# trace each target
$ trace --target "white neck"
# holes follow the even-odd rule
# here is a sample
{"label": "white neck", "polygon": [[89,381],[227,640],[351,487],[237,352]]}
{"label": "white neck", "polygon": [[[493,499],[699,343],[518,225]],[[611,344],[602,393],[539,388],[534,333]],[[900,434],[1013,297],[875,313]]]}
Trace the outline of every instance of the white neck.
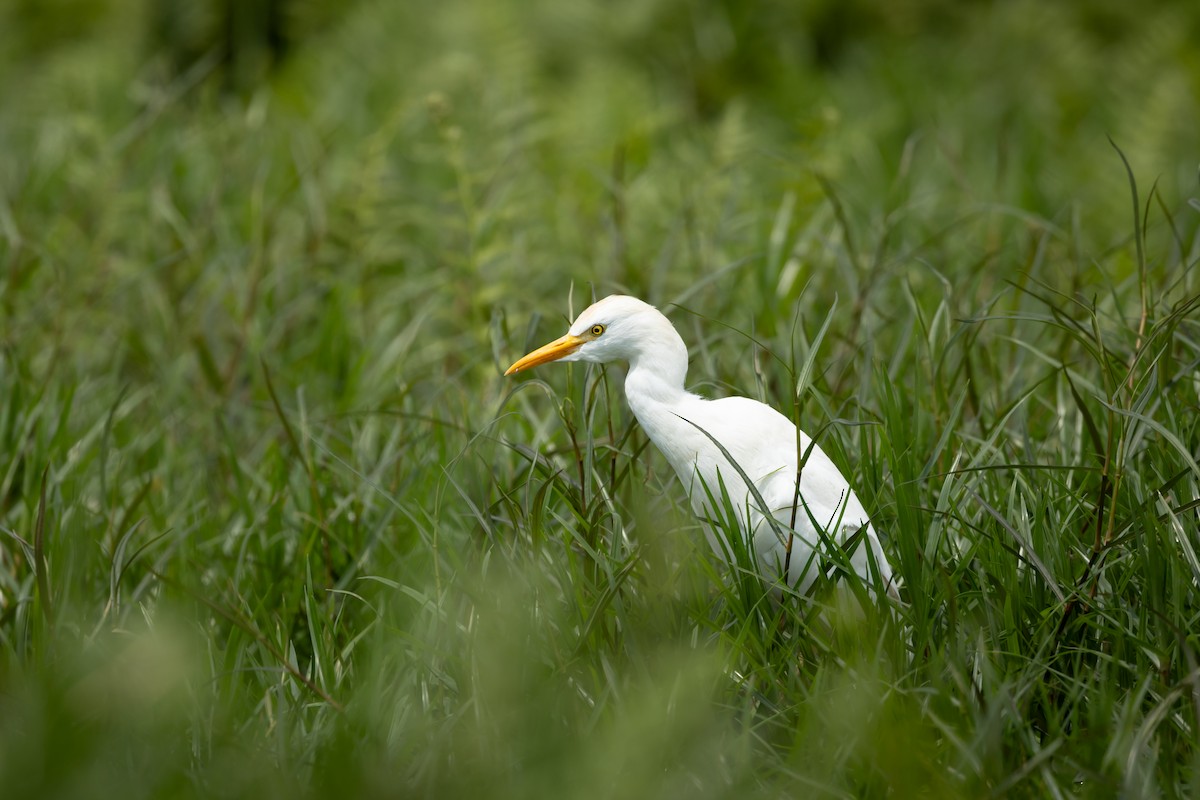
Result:
{"label": "white neck", "polygon": [[688,366],[687,347],[673,327],[668,324],[664,327],[653,353],[638,352],[629,357],[629,369],[625,382],[626,394],[635,414],[641,419],[637,406],[644,402],[671,405],[680,402],[687,394],[684,387]]}
{"label": "white neck", "polygon": [[694,427],[686,420],[695,416],[695,404],[705,402],[700,398],[686,391],[684,386],[687,370],[687,350],[682,340],[675,333],[669,347],[657,349],[658,358],[640,354],[630,360],[625,386],[627,400],[640,425],[655,446],[662,452],[685,483],[690,479],[696,454],[696,432]]}

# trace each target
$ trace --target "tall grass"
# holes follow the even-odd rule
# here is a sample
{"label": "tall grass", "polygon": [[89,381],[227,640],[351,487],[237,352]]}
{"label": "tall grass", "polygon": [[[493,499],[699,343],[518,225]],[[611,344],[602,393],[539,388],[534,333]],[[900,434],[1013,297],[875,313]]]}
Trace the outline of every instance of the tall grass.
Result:
{"label": "tall grass", "polygon": [[[4,797],[37,796],[708,796],[1191,796],[1199,793],[1200,335],[1195,131],[1200,123],[1195,11],[1189,3],[1057,5],[850,4],[845,12],[715,3],[451,3],[432,9],[362,2],[294,48],[267,84],[233,85],[207,51],[180,67],[129,24],[139,3],[92,3],[62,30],[36,16],[0,11],[0,86],[0,389],[0,784]],[[516,381],[500,375],[512,358],[562,331],[572,311],[613,290],[635,293],[663,308],[691,347],[690,386],[709,395],[750,394],[794,415],[848,475],[873,518],[904,587],[898,613],[843,614],[790,601],[774,605],[710,552],[672,472],[629,415],[618,368],[558,367]]]}

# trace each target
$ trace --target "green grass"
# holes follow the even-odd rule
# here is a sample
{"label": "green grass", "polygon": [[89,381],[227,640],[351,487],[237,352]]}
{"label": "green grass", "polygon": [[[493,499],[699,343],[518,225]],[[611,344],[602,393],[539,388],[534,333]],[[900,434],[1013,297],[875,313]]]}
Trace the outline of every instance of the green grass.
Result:
{"label": "green grass", "polygon": [[[339,14],[316,2],[295,4],[298,41],[270,75],[152,37],[137,0],[62,2],[0,9],[0,369],[0,784],[4,797],[166,796],[809,797],[1185,797],[1200,794],[1200,224],[1196,134],[1200,127],[1200,16],[1192,3],[945,3],[453,2],[434,7],[362,2]],[[665,309],[691,348],[690,386],[710,395],[749,394],[797,416],[853,481],[904,584],[901,614],[814,614],[793,603],[777,612],[709,553],[675,478],[625,408],[619,368],[547,367],[519,380],[500,377],[512,359],[563,331],[570,309],[620,289]]]}

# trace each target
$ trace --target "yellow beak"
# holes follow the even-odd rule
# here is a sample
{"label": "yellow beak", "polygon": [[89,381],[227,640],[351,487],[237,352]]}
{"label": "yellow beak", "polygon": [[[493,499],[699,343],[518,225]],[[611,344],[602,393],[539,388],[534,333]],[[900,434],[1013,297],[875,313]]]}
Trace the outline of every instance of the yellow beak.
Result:
{"label": "yellow beak", "polygon": [[588,340],[577,336],[568,334],[529,353],[520,359],[507,369],[505,376],[546,363],[560,359],[574,352]]}

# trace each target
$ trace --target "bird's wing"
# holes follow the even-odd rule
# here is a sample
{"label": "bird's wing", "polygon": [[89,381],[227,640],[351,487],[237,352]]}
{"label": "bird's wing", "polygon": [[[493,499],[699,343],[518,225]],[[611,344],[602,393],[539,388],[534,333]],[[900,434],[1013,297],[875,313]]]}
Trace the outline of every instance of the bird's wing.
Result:
{"label": "bird's wing", "polygon": [[[760,559],[775,570],[783,566],[789,537],[792,557],[786,558],[790,583],[804,590],[816,574],[801,575],[814,553],[828,549],[821,544],[830,540],[844,546],[852,540],[856,543],[849,553],[851,565],[860,576],[869,580],[872,561],[885,583],[891,580],[891,572],[865,508],[829,456],[800,431],[799,438],[794,423],[772,408],[747,398],[735,397],[710,402],[717,437],[752,481],[770,515],[781,524],[771,524],[751,496],[744,501],[751,507],[750,527]],[[808,453],[800,472],[800,492],[796,491],[797,463]],[[726,486],[735,482],[721,472]],[[788,536],[788,529],[795,530],[796,537]]]}
{"label": "bird's wing", "polygon": [[710,433],[722,443],[744,472],[752,479],[767,505],[773,512],[790,511],[796,498],[795,483],[799,461],[807,451],[801,475],[800,493],[804,502],[824,527],[837,526],[839,521],[858,526],[869,520],[867,513],[836,466],[824,451],[801,431],[798,437],[796,427],[788,418],[769,406],[744,397],[732,397],[707,402],[715,412],[707,415],[713,421]]}

